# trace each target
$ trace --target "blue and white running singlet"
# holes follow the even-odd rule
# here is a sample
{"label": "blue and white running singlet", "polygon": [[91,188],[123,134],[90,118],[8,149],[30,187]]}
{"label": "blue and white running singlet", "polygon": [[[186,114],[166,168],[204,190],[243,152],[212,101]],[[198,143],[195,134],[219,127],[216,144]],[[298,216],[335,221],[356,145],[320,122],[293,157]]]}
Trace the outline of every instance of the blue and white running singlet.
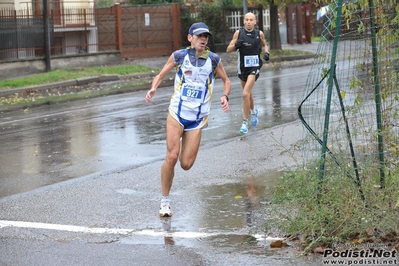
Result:
{"label": "blue and white running singlet", "polygon": [[176,51],[173,54],[177,70],[174,87],[174,92],[171,98],[169,109],[170,114],[181,124],[188,130],[202,127],[206,123],[210,110],[212,100],[214,80],[216,74],[215,69],[220,61],[220,57],[208,50],[199,58],[197,59],[195,55],[195,49],[191,48]]}

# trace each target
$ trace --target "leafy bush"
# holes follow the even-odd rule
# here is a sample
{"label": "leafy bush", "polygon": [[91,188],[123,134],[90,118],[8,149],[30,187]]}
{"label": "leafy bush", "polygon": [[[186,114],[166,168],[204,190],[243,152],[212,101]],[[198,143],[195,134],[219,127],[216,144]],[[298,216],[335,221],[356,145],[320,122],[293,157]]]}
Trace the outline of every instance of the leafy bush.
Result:
{"label": "leafy bush", "polygon": [[197,21],[202,21],[208,25],[213,36],[213,40],[210,40],[210,43],[224,43],[226,34],[229,30],[225,17],[221,8],[215,3],[202,3],[198,9],[198,14]]}
{"label": "leafy bush", "polygon": [[194,23],[198,21],[191,16],[190,11],[186,5],[182,4],[181,7],[181,14],[182,32],[182,43],[184,47],[186,47],[190,45],[190,43],[187,38],[189,27]]}

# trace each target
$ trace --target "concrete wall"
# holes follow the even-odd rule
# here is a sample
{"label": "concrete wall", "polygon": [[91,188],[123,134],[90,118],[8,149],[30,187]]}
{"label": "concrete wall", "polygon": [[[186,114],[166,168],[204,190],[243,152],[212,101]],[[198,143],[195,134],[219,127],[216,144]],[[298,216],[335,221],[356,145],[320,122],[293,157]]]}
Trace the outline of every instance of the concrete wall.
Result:
{"label": "concrete wall", "polygon": [[[106,65],[114,65],[120,63],[121,59],[120,52],[116,51],[114,52],[109,52],[90,54],[82,54],[66,56],[58,56],[51,59],[51,70],[64,69],[77,69],[85,67],[97,66]],[[21,77],[29,75],[41,73],[46,72],[46,62],[42,59],[26,59],[28,60],[8,61],[0,61],[0,80]]]}

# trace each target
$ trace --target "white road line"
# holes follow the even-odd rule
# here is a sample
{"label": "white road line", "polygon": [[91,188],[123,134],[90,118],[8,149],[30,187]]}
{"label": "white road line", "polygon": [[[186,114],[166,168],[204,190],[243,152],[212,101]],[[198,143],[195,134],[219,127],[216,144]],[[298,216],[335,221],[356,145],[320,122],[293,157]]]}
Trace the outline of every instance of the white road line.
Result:
{"label": "white road line", "polygon": [[0,228],[5,227],[11,227],[28,228],[41,229],[54,230],[74,232],[84,233],[105,234],[132,234],[135,230],[127,229],[103,228],[93,228],[80,226],[66,225],[55,224],[41,223],[32,222],[12,221],[0,220]]}
{"label": "white road line", "polygon": [[158,236],[171,236],[183,238],[190,238],[207,237],[215,234],[196,232],[173,232],[150,230],[143,230],[139,231],[132,229],[110,228],[96,228],[80,226],[68,225],[41,223],[34,222],[12,221],[0,220],[0,228],[9,227],[27,228],[63,231],[82,233],[97,234],[108,234],[131,235]]}
{"label": "white road line", "polygon": [[[52,230],[72,232],[78,233],[99,234],[109,234],[130,235],[153,236],[151,237],[162,236],[181,238],[203,238],[218,235],[235,235],[240,233],[234,232],[206,233],[207,232],[174,232],[168,231],[146,230],[123,229],[119,228],[96,228],[80,226],[68,225],[55,224],[43,223],[32,222],[14,221],[0,220],[0,228],[13,227],[23,228],[38,229]],[[283,238],[271,237],[266,237],[263,235],[255,235],[253,236],[259,240],[283,240]]]}

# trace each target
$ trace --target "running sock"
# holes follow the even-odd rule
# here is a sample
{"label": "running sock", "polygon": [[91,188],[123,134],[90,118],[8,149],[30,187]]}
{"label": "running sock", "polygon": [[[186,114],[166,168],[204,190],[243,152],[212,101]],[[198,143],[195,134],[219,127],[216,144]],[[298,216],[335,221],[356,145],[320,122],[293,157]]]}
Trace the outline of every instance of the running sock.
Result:
{"label": "running sock", "polygon": [[170,196],[161,196],[161,201],[170,201]]}

